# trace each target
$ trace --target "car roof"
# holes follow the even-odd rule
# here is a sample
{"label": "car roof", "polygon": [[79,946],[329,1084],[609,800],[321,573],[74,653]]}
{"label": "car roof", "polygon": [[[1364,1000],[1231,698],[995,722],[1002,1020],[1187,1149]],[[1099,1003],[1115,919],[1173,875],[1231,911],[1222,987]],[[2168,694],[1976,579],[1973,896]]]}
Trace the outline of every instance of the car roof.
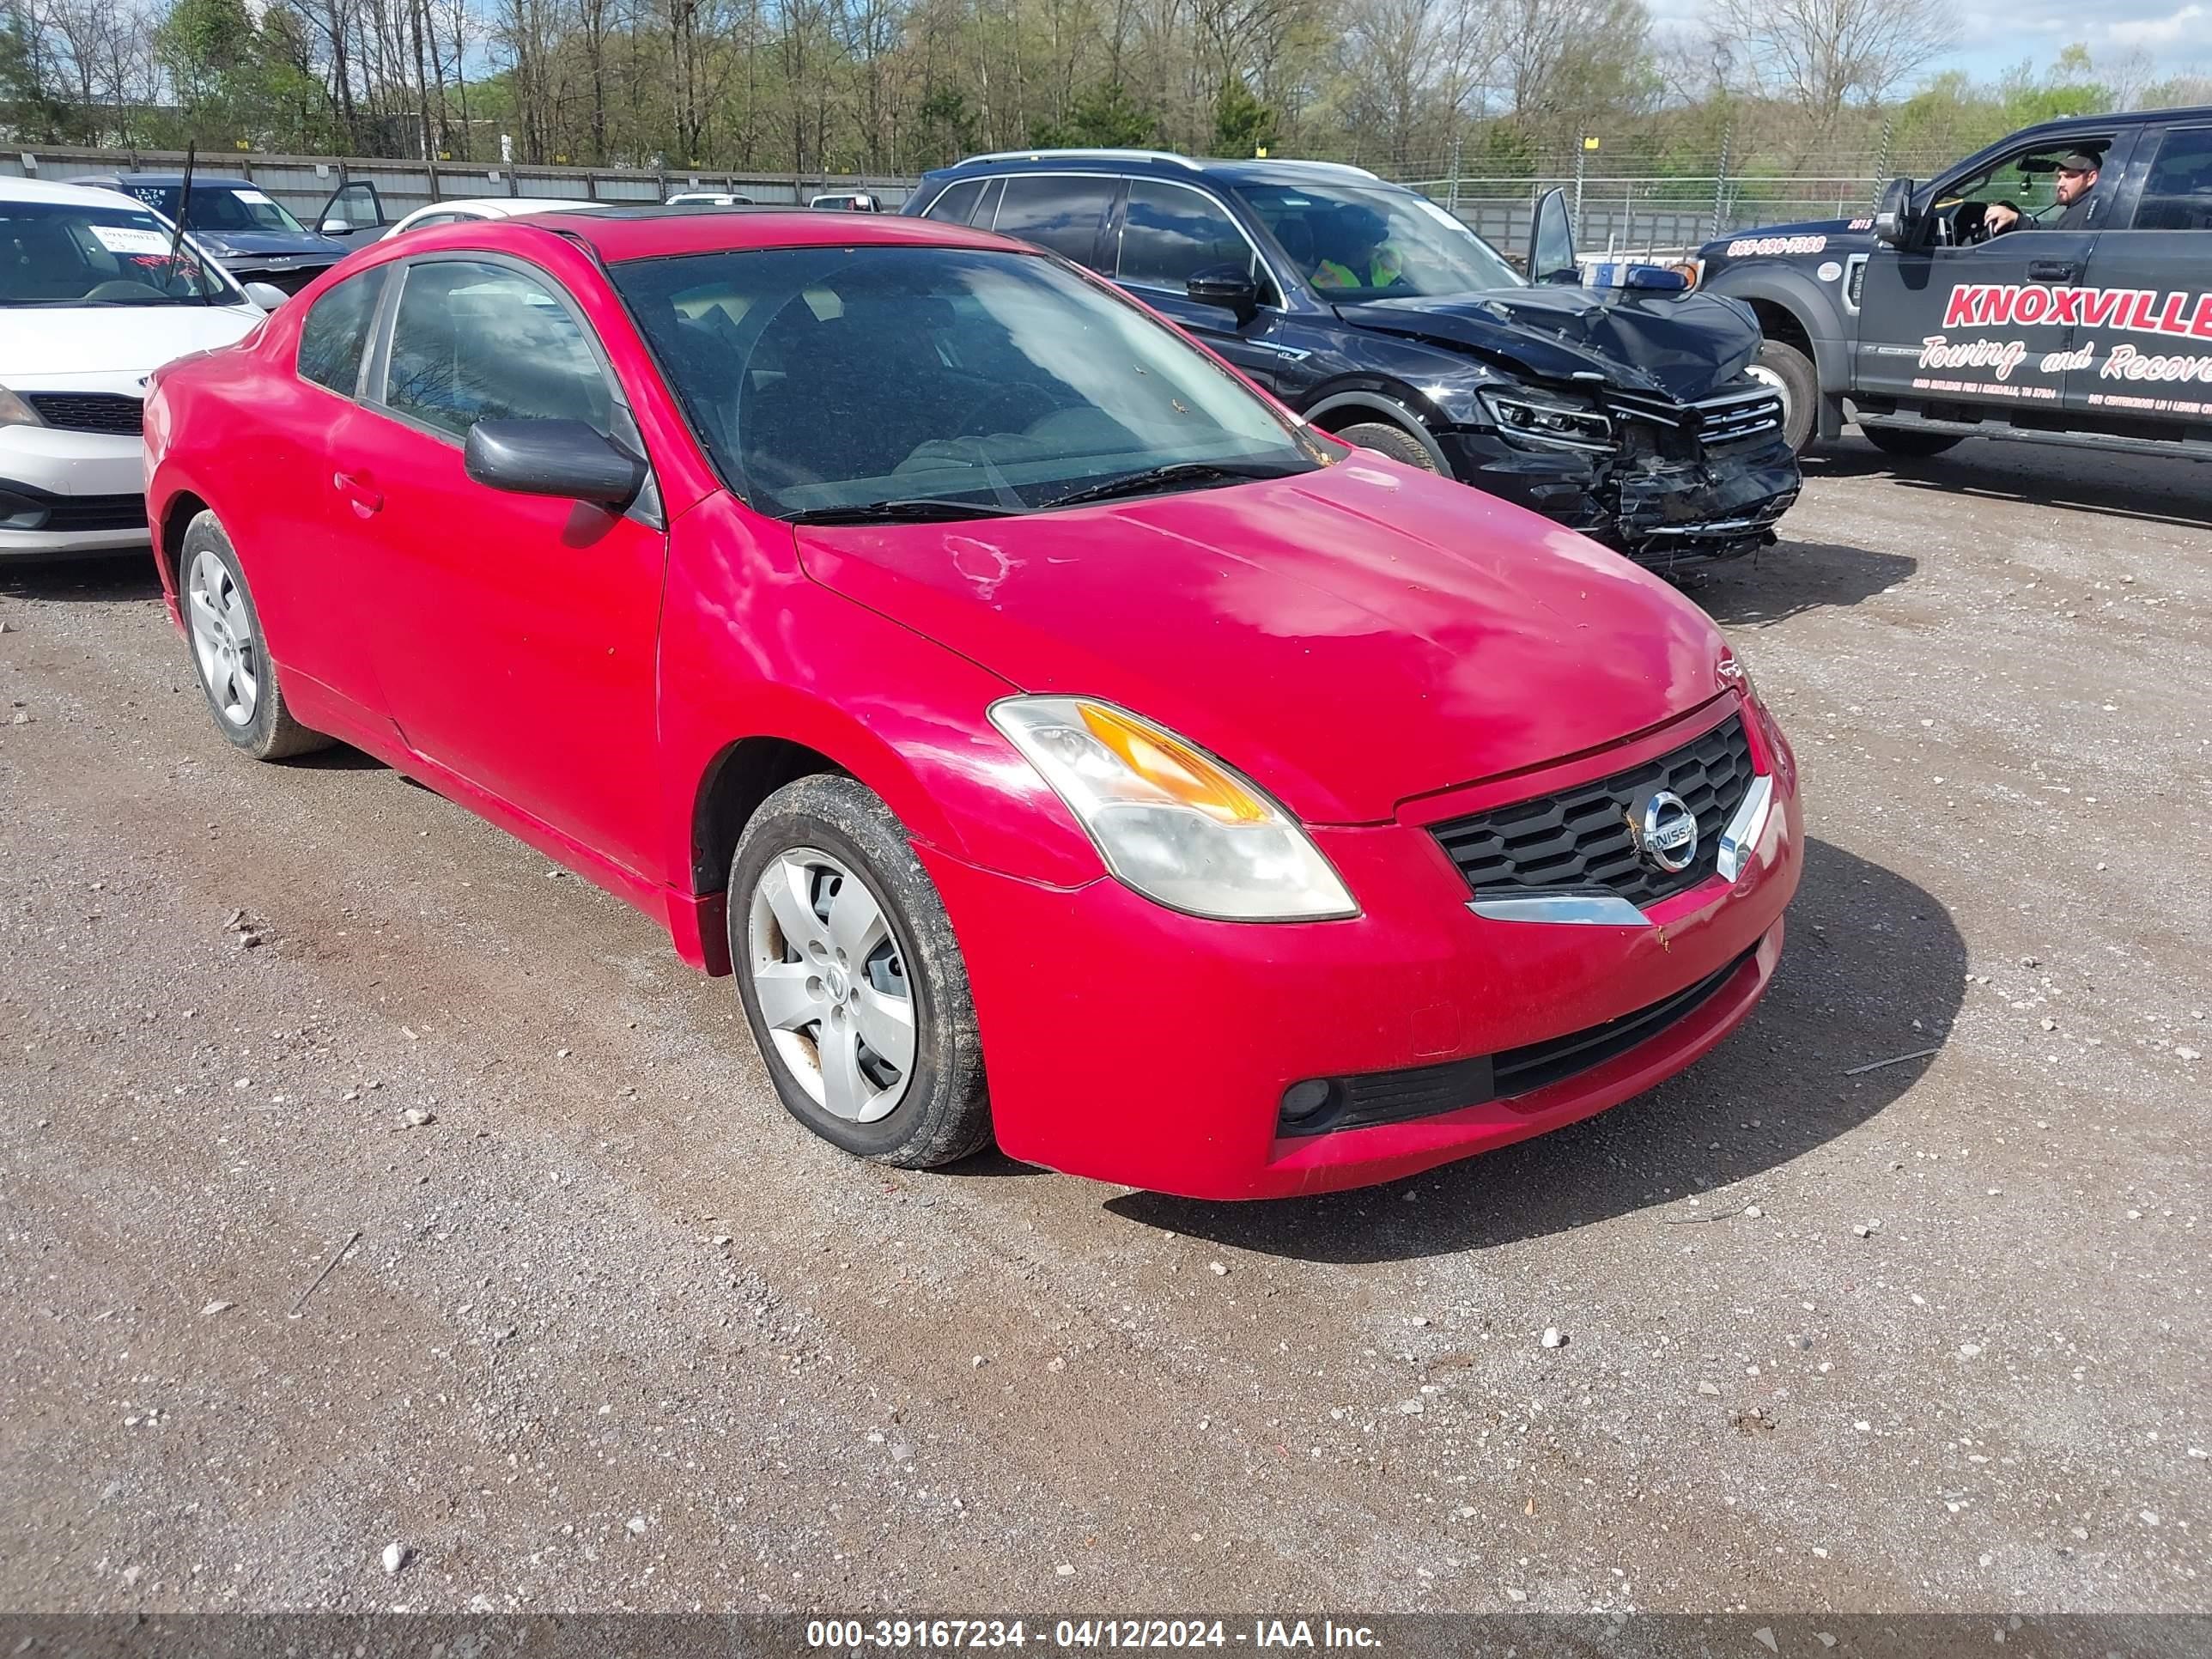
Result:
{"label": "car roof", "polygon": [[932,177],[970,176],[1005,172],[1103,170],[1117,174],[1192,181],[1208,179],[1231,184],[1310,185],[1322,179],[1398,189],[1364,168],[1336,162],[1268,159],[1235,160],[1200,158],[1162,150],[1098,148],[1095,149],[1042,149],[996,152],[967,158],[950,168],[939,170]]}
{"label": "car roof", "polygon": [[57,183],[24,178],[0,177],[0,200],[76,203],[81,205],[116,206],[117,191],[112,188],[73,183]]}
{"label": "car roof", "polygon": [[891,215],[856,215],[790,207],[741,206],[709,214],[663,206],[608,207],[537,215],[498,228],[500,232],[520,238],[553,232],[584,243],[607,263],[729,250],[785,247],[907,246],[1015,252],[1033,254],[1037,251],[1009,238],[935,221]]}
{"label": "car roof", "polygon": [[528,213],[565,210],[591,205],[586,199],[519,197],[498,197],[470,198],[442,198],[411,210],[408,216],[439,211],[465,211],[495,216],[514,216]]}
{"label": "car roof", "polygon": [[[183,175],[180,171],[141,172],[121,172],[96,175],[104,181],[111,179],[122,184],[137,184],[157,186],[182,185]],[[213,173],[195,170],[192,177],[194,186],[205,185],[239,189],[259,188],[252,181],[244,177]]]}

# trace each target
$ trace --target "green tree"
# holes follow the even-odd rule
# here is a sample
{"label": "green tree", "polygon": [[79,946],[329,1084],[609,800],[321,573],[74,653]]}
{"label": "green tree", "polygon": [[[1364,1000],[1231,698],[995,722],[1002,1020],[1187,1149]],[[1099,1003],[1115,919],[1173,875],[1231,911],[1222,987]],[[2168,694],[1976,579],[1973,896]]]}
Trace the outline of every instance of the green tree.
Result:
{"label": "green tree", "polygon": [[48,89],[27,21],[20,10],[11,6],[0,19],[0,121],[11,134],[36,142],[55,142],[65,137],[70,112],[68,106]]}
{"label": "green tree", "polygon": [[1216,98],[1212,142],[1215,153],[1224,157],[1250,156],[1273,143],[1278,125],[1277,113],[1255,96],[1240,76],[1232,76],[1224,80]]}
{"label": "green tree", "polygon": [[1060,120],[1039,120],[1031,126],[1031,143],[1040,148],[1136,148],[1150,146],[1158,142],[1159,121],[1158,115],[1139,104],[1120,82],[1109,82],[1077,95]]}

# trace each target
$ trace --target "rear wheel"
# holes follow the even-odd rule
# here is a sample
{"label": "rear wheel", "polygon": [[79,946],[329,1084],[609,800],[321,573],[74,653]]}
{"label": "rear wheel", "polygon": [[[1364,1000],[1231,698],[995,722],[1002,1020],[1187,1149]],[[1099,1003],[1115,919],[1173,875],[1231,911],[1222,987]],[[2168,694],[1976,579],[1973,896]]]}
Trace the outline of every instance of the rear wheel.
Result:
{"label": "rear wheel", "polygon": [[1748,371],[1753,377],[1775,387],[1783,396],[1784,435],[1791,449],[1801,455],[1810,447],[1815,434],[1820,398],[1817,371],[1812,359],[1795,346],[1769,337],[1762,343],[1759,355]]}
{"label": "rear wheel", "polygon": [[1884,427],[1877,424],[1864,424],[1861,429],[1869,443],[1886,454],[1900,459],[1925,459],[1944,453],[1963,441],[1961,435]]}
{"label": "rear wheel", "polygon": [[731,952],[743,1004],[780,1098],[796,1118],[818,1135],[856,1155],[904,1168],[933,1168],[981,1151],[992,1134],[981,1050],[965,968],[940,898],[899,822],[873,793],[848,777],[815,775],[786,786],[766,799],[744,831],[732,863],[727,912]]}
{"label": "rear wheel", "polygon": [[195,672],[219,731],[230,743],[259,760],[276,760],[328,747],[334,740],[301,724],[291,715],[283,693],[278,670],[270,655],[252,593],[227,534],[213,511],[203,511],[191,521],[182,539],[178,568],[179,598],[189,635]]}
{"label": "rear wheel", "polygon": [[1401,427],[1381,422],[1369,422],[1345,427],[1334,434],[1343,442],[1376,452],[1405,464],[1433,473],[1440,471],[1435,458],[1419,440]]}

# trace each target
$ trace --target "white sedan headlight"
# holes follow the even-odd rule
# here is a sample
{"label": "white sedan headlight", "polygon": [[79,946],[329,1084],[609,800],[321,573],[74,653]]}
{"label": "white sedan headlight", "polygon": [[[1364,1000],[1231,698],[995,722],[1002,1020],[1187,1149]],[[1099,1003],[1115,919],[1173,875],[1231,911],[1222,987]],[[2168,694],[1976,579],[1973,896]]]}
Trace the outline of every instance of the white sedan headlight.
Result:
{"label": "white sedan headlight", "polygon": [[1171,733],[1115,706],[1091,699],[1021,696],[992,707],[989,718],[1060,796],[1095,842],[1114,876],[1164,906],[1199,916],[1225,921],[1310,921],[1354,916],[1358,909],[1338,875],[1291,816],[1250,782]]}
{"label": "white sedan headlight", "polygon": [[23,425],[34,426],[44,425],[43,422],[34,410],[19,395],[0,386],[0,427]]}

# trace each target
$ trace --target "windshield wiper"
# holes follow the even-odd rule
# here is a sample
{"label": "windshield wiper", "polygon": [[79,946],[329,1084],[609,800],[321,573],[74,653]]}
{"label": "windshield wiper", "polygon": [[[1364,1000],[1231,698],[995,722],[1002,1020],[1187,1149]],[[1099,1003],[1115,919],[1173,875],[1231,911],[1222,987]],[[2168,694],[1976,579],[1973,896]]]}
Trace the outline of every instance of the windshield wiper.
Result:
{"label": "windshield wiper", "polygon": [[924,498],[915,498],[806,508],[786,516],[786,521],[793,524],[846,524],[885,521],[914,521],[949,520],[1019,516],[1026,510],[984,503]]}
{"label": "windshield wiper", "polygon": [[1124,496],[1141,495],[1182,483],[1238,482],[1295,476],[1279,467],[1197,461],[1187,461],[1164,465],[1079,489],[1042,503],[1042,510]]}

